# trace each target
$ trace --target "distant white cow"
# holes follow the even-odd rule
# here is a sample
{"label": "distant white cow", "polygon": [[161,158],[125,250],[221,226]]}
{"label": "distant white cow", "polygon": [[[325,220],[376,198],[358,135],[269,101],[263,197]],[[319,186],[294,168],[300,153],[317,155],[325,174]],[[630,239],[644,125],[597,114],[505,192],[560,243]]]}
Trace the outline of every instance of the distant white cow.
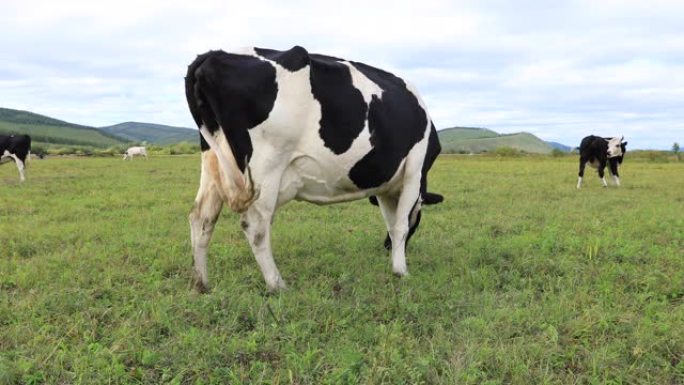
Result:
{"label": "distant white cow", "polygon": [[137,147],[132,147],[128,148],[124,154],[123,159],[123,160],[130,159],[131,159],[131,161],[134,156],[144,156],[146,160],[147,158],[146,148],[142,146],[135,146]]}

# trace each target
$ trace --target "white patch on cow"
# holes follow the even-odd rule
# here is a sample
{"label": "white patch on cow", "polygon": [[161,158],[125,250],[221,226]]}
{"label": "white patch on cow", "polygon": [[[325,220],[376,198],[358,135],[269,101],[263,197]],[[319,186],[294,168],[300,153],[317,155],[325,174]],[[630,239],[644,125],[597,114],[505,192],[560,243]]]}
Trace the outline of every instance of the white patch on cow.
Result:
{"label": "white patch on cow", "polygon": [[577,188],[578,189],[580,189],[582,184],[583,179],[582,177],[578,177]]}
{"label": "white patch on cow", "polygon": [[620,181],[618,176],[616,175],[612,175],[613,180],[615,185],[618,186],[620,186]]}
{"label": "white patch on cow", "polygon": [[605,177],[602,177],[601,179],[603,186],[603,187],[607,187],[608,185],[606,181]]}
{"label": "white patch on cow", "polygon": [[382,98],[383,90],[377,84],[373,82],[369,79],[361,72],[356,69],[351,63],[345,61],[341,63],[345,65],[349,68],[352,80],[352,84],[360,91],[367,105],[370,103],[374,95]]}
{"label": "white patch on cow", "polygon": [[608,144],[607,154],[609,158],[616,157],[622,155],[622,151],[621,144],[624,138],[625,137],[621,137],[619,138],[613,138],[609,140],[607,140]]}

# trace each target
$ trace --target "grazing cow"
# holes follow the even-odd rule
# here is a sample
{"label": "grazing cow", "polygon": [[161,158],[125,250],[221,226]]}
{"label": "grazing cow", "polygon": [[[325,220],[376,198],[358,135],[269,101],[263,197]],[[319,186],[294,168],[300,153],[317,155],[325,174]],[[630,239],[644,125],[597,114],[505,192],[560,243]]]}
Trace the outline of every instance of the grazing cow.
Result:
{"label": "grazing cow", "polygon": [[141,146],[135,146],[137,147],[132,147],[128,148],[124,154],[123,159],[123,160],[130,159],[132,160],[134,156],[144,156],[146,160],[147,158],[146,148]]}
{"label": "grazing cow", "polygon": [[581,188],[585,166],[588,162],[592,168],[596,168],[601,179],[603,186],[607,188],[607,183],[604,176],[604,169],[607,164],[616,186],[620,185],[618,169],[623,160],[626,149],[627,142],[623,142],[625,136],[618,138],[605,138],[592,135],[584,138],[581,143],[579,149],[580,154],[579,173],[577,188]]}
{"label": "grazing cow", "polygon": [[199,128],[202,157],[200,183],[194,206],[189,215],[193,254],[195,287],[200,291],[207,291],[207,248],[223,203],[241,215],[240,223],[270,291],[284,288],[285,284],[274,262],[270,243],[271,225],[276,209],[293,199],[320,204],[332,204],[376,195],[392,242],[392,271],[399,276],[407,274],[405,246],[409,233],[417,228],[421,205],[421,184],[426,185],[425,176],[440,149],[437,134],[423,103],[412,86],[390,73],[361,63],[307,52],[304,48],[297,46],[287,51],[253,48],[237,53],[213,51],[200,55],[189,67],[186,78],[186,95],[191,113]]}
{"label": "grazing cow", "polygon": [[19,171],[20,177],[20,181],[25,181],[25,166],[26,160],[30,158],[31,140],[30,135],[15,135],[0,135],[0,162],[9,158],[13,159]]}

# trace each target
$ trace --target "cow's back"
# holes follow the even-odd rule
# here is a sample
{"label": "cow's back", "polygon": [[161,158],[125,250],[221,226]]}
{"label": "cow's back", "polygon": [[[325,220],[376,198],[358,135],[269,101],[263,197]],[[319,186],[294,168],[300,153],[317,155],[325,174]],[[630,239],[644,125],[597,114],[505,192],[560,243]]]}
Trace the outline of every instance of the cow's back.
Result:
{"label": "cow's back", "polygon": [[602,137],[591,135],[584,138],[581,142],[579,149],[581,156],[590,159],[595,159],[605,155],[607,150],[607,143]]}
{"label": "cow's back", "polygon": [[[388,72],[360,63],[323,55],[310,54],[300,46],[287,51],[280,51],[256,48],[238,54],[213,51],[199,56],[189,67],[186,79],[186,92],[191,111],[198,125],[204,125],[212,134],[220,128],[227,138],[240,170],[244,172],[246,164],[272,161],[275,152],[282,153],[290,152],[289,158],[281,161],[291,162],[294,173],[305,174],[318,184],[323,194],[344,191],[376,189],[390,182],[396,175],[411,149],[428,134],[431,124],[421,100],[404,81]],[[209,149],[205,139],[201,137],[202,150]]]}

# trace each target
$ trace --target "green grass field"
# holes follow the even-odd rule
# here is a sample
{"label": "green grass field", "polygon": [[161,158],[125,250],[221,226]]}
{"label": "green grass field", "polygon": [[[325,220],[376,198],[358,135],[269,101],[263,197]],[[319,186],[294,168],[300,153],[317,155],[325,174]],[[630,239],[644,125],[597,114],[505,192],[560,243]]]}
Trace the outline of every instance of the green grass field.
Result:
{"label": "green grass field", "polygon": [[190,291],[191,259],[187,218],[199,180],[199,156],[177,156],[125,162],[117,158],[54,158],[30,163],[26,183],[20,184],[13,164],[0,166],[0,384],[616,384],[684,384],[684,163],[657,163],[626,158],[620,188],[602,188],[596,175],[587,173],[583,190],[576,191],[576,158],[441,156],[430,174],[431,190],[445,194],[445,203],[424,208],[423,223],[407,249],[410,276],[401,280],[392,276],[388,254],[381,245],[385,234],[379,210],[365,201],[322,207],[296,202],[284,207],[274,221],[273,254],[290,289],[270,296],[234,214],[224,210],[210,247],[210,294],[200,295]]}

